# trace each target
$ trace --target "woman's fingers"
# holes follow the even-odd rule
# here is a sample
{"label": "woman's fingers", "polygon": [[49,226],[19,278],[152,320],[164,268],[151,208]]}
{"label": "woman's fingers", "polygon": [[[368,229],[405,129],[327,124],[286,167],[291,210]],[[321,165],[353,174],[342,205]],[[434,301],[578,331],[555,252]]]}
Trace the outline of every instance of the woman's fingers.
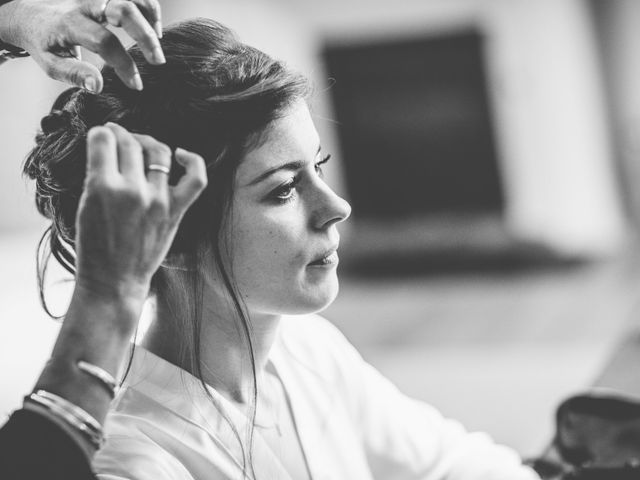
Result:
{"label": "woman's fingers", "polygon": [[[155,2],[138,0],[134,1],[128,0],[110,0],[107,4],[105,11],[105,16],[107,23],[113,26],[121,27],[135,40],[148,62],[155,64],[161,64],[165,63],[165,58],[160,45],[157,32],[154,28],[156,24],[159,8]],[[142,13],[141,8],[151,17],[151,21],[146,18]]]}
{"label": "woman's fingers", "polygon": [[194,153],[178,148],[175,152],[176,161],[185,168],[185,173],[176,185],[171,188],[171,210],[174,215],[181,217],[188,208],[197,198],[207,185],[207,175],[205,163],[202,157]]}

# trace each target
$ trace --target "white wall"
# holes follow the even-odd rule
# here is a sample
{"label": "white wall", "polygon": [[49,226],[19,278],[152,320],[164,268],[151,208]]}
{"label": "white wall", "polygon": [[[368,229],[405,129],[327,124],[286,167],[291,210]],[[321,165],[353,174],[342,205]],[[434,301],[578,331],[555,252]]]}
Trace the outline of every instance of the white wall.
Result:
{"label": "white wall", "polygon": [[0,294],[0,424],[4,419],[4,415],[20,404],[23,395],[31,389],[49,354],[53,341],[58,330],[58,324],[49,319],[40,308],[36,286],[35,252],[40,233],[44,230],[46,222],[37,212],[35,207],[32,181],[22,180],[21,167],[26,154],[33,145],[33,139],[41,117],[47,113],[54,99],[66,86],[48,79],[30,58],[6,62],[0,68]]}
{"label": "white wall", "polygon": [[640,179],[640,87],[640,58],[637,53],[640,42],[640,30],[637,25],[640,20],[640,2],[633,0],[609,0],[605,2],[592,0],[596,16],[595,20],[601,36],[601,52],[611,109],[612,130],[616,143],[616,152],[620,170],[620,176],[625,187],[625,192],[628,197],[628,207],[637,227],[640,226],[640,190],[638,186]]}
{"label": "white wall", "polygon": [[56,95],[66,87],[62,83],[51,81],[29,58],[6,62],[0,68],[0,233],[19,230],[33,230],[39,228],[43,223],[36,211],[34,205],[33,186],[31,181],[23,181],[21,175],[22,164],[26,154],[33,145],[33,140],[41,118],[47,113]]}
{"label": "white wall", "polygon": [[585,2],[544,0],[535,2],[495,0],[488,25],[490,33],[490,57],[494,78],[493,92],[510,202],[507,214],[514,231],[526,238],[546,241],[560,250],[581,253],[603,253],[615,251],[623,239],[625,227],[614,172],[611,141],[608,135],[601,77],[598,69],[596,43]]}

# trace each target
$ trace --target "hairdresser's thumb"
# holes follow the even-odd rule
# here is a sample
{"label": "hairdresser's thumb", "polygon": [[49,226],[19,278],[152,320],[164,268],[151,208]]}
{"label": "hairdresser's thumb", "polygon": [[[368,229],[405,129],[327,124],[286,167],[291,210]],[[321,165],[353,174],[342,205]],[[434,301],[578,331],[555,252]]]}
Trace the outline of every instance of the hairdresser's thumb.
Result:
{"label": "hairdresser's thumb", "polygon": [[73,57],[61,57],[51,53],[46,53],[42,58],[42,66],[47,75],[54,79],[83,88],[94,93],[98,93],[102,90],[103,80],[99,70],[93,65]]}

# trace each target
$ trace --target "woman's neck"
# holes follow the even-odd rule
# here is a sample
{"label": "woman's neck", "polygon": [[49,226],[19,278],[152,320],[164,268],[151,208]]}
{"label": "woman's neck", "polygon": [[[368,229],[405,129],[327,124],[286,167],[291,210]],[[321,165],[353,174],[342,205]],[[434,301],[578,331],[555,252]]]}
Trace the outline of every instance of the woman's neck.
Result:
{"label": "woman's neck", "polygon": [[[228,399],[240,407],[249,405],[253,396],[254,376],[250,352],[242,319],[233,307],[220,308],[221,305],[230,306],[230,302],[221,300],[205,290],[201,311],[200,354],[200,369],[204,381]],[[191,309],[168,305],[160,299],[156,303],[156,317],[141,345],[153,353],[197,376],[194,366],[180,355],[181,342],[190,342],[190,338],[185,338],[171,312],[183,312]],[[260,383],[266,367],[270,351],[276,338],[281,315],[253,315],[249,319],[256,380]]]}

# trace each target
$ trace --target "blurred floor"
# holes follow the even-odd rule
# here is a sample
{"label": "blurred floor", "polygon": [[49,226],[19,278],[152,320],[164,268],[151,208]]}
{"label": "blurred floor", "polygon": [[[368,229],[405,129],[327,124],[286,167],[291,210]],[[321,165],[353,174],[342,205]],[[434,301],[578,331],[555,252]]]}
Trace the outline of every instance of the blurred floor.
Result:
{"label": "blurred floor", "polygon": [[[462,420],[469,428],[488,431],[499,441],[513,446],[526,455],[538,453],[551,436],[553,409],[563,397],[590,384],[602,368],[630,321],[637,298],[640,270],[636,261],[624,260],[556,270],[530,271],[526,274],[458,275],[368,280],[343,277],[340,296],[325,314],[338,325],[368,360],[394,381],[406,393],[434,404],[447,415]],[[34,251],[40,232],[0,236],[0,415],[10,412],[31,387],[49,354],[58,326],[44,315],[38,303],[35,276]]]}

